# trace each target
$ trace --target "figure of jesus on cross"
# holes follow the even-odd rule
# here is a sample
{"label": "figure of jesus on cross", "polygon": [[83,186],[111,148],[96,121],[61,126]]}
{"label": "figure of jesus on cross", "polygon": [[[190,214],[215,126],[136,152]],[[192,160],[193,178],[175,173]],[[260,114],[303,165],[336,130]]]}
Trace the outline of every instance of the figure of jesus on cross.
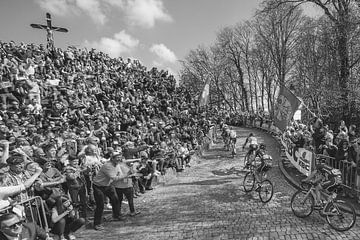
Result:
{"label": "figure of jesus on cross", "polygon": [[46,17],[47,25],[37,24],[30,24],[30,26],[34,28],[43,29],[47,31],[47,49],[50,53],[51,52],[55,49],[54,42],[53,31],[64,32],[68,32],[68,29],[60,27],[56,27],[52,26],[50,13],[46,13]]}

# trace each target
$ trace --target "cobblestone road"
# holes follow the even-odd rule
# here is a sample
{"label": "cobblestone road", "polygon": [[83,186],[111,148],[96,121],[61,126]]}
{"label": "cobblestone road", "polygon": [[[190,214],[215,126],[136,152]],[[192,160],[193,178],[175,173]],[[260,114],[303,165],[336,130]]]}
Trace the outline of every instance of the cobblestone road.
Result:
{"label": "cobblestone road", "polygon": [[[213,239],[360,239],[360,227],[358,223],[349,231],[344,233],[337,232],[330,228],[324,219],[316,212],[306,219],[300,219],[294,216],[290,208],[290,197],[296,190],[288,185],[277,166],[270,170],[268,176],[274,184],[275,193],[273,199],[267,204],[261,203],[257,194],[253,193],[248,194],[244,192],[241,183],[245,174],[242,170],[241,162],[245,153],[241,151],[241,147],[250,131],[253,131],[260,141],[266,143],[268,147],[268,153],[274,157],[275,166],[280,157],[276,143],[268,134],[259,131],[239,128],[237,145],[238,155],[233,159],[229,157],[229,153],[221,150],[222,143],[217,144],[190,168],[179,174],[170,174],[166,176],[166,184],[148,192],[135,200],[136,209],[141,210],[141,215],[132,218],[128,216],[125,222],[110,222],[105,225],[105,231],[99,232],[92,230],[84,230],[78,234],[78,239],[99,239],[107,240],[124,239],[128,240],[133,239],[145,240],[149,239],[202,239],[206,240]],[[123,212],[129,211],[126,204]]]}

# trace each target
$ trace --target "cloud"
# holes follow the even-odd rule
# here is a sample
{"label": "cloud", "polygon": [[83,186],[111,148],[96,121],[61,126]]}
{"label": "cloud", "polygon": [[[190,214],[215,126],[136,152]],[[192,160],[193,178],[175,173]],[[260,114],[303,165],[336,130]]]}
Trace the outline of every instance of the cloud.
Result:
{"label": "cloud", "polygon": [[119,57],[124,53],[128,53],[134,50],[139,44],[139,40],[126,33],[125,30],[121,31],[121,32],[114,34],[113,38],[104,37],[99,40],[100,41],[95,41],[91,42],[87,40],[85,41],[84,45],[89,48],[94,48],[107,54],[112,57]]}
{"label": "cloud", "polygon": [[125,13],[127,17],[129,22],[133,25],[139,26],[147,28],[151,28],[154,27],[156,21],[160,21],[171,22],[172,18],[166,11],[162,1],[160,0],[127,0],[127,4],[124,6],[125,10]]}
{"label": "cloud", "polygon": [[146,28],[150,28],[154,27],[156,22],[159,21],[172,22],[172,17],[167,12],[162,1],[163,0],[34,0],[41,8],[56,15],[63,16],[74,14],[78,15],[84,13],[90,17],[96,24],[103,25],[108,21],[108,17],[111,16],[111,11],[118,11],[127,21],[130,25],[143,27]]}
{"label": "cloud", "polygon": [[175,54],[163,44],[155,44],[151,46],[150,51],[151,52],[157,55],[161,60],[166,62],[175,63],[177,60],[177,58]]}
{"label": "cloud", "polygon": [[37,2],[41,8],[53,14],[60,16],[64,16],[73,14],[78,15],[84,13],[88,15],[96,24],[103,25],[107,20],[105,12],[101,4],[101,0],[35,0],[36,4]]}
{"label": "cloud", "polygon": [[75,3],[74,2],[73,0],[35,0],[35,1],[41,8],[54,14],[60,16],[64,16],[69,13],[74,13],[73,11],[74,9],[70,6]]}
{"label": "cloud", "polygon": [[100,1],[96,0],[76,0],[76,4],[78,8],[79,8],[84,12],[89,15],[90,18],[96,23],[103,25],[107,20],[106,16],[102,8],[101,9]]}

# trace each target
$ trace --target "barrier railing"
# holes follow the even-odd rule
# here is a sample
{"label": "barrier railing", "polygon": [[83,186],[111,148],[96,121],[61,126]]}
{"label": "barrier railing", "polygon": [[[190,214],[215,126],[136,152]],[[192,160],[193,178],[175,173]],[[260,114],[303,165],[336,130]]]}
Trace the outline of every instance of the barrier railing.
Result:
{"label": "barrier railing", "polygon": [[[49,227],[47,221],[46,212],[43,201],[40,197],[31,197],[33,198],[16,203],[16,207],[17,206],[19,205],[23,207],[25,216],[24,215],[26,221],[35,223],[41,227],[48,232],[49,232]],[[13,206],[8,207],[0,210],[0,214],[5,213],[12,212]]]}

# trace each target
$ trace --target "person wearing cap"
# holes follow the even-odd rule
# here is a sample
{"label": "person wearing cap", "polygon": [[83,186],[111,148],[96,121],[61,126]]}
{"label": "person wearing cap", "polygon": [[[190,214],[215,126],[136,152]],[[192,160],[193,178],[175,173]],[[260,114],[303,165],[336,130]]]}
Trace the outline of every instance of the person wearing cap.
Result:
{"label": "person wearing cap", "polygon": [[43,171],[34,187],[36,194],[37,195],[41,196],[45,200],[50,197],[53,198],[55,197],[63,194],[63,190],[61,186],[61,184],[65,182],[65,177],[61,173],[55,166],[56,163],[52,161],[45,161],[42,165]]}
{"label": "person wearing cap", "polygon": [[26,223],[22,218],[15,213],[6,213],[0,216],[0,239],[3,240],[39,240],[37,239],[44,240],[53,240],[53,238],[49,237],[45,230],[38,226],[34,223],[30,222]]}
{"label": "person wearing cap", "polygon": [[[10,197],[15,196],[23,192],[27,189],[33,185],[33,184],[38,178],[42,172],[42,168],[38,167],[35,168],[35,173],[25,181],[24,182],[24,183],[17,185],[4,186],[0,186],[0,200],[8,200],[9,198]],[[5,176],[1,176],[4,173],[1,173],[0,176],[1,178],[0,179],[3,179],[7,177]],[[2,180],[0,185],[3,185]]]}
{"label": "person wearing cap", "polygon": [[104,228],[102,224],[102,218],[104,207],[105,197],[109,197],[112,208],[113,218],[115,220],[123,220],[120,215],[121,207],[113,185],[111,183],[126,179],[130,176],[129,172],[124,173],[120,168],[119,164],[122,158],[121,152],[114,152],[109,161],[108,161],[103,164],[93,180],[93,187],[95,203],[96,205],[94,215],[94,230],[103,230]]}
{"label": "person wearing cap", "polygon": [[31,186],[41,173],[42,169],[41,170],[37,167],[35,168],[35,172],[32,176],[27,170],[24,169],[24,158],[22,155],[18,154],[13,154],[13,155],[9,157],[6,161],[9,167],[9,171],[8,172],[4,174],[2,183],[1,184],[2,187],[17,186],[23,186],[18,190],[22,191],[20,193],[14,196],[13,197],[14,200],[18,201],[27,200],[29,197],[28,193],[25,189]]}

